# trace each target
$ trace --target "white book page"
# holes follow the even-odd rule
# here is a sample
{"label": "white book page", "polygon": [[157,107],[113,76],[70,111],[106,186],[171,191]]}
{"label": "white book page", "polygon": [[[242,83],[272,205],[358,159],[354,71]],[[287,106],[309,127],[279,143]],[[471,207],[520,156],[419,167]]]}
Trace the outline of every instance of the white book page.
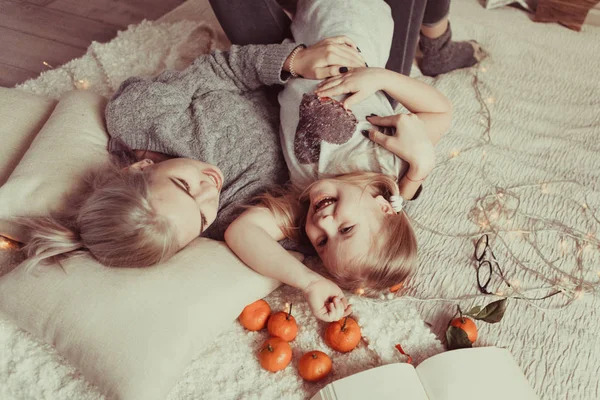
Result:
{"label": "white book page", "polygon": [[425,390],[430,400],[504,400],[508,399],[531,400],[539,400],[520,368],[508,350],[494,347],[481,347],[449,351],[432,357],[422,362],[416,369]]}
{"label": "white book page", "polygon": [[425,400],[429,400],[421,384],[413,366],[405,363],[395,363],[375,368],[332,382],[310,399],[313,400]]}

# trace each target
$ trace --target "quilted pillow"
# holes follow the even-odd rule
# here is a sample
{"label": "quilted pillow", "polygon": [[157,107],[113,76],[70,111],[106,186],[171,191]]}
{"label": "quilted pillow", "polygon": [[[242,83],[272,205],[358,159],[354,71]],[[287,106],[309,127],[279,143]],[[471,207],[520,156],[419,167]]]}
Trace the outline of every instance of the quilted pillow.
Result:
{"label": "quilted pillow", "polygon": [[76,189],[77,184],[88,170],[109,161],[109,156],[106,150],[108,136],[105,130],[103,117],[105,100],[102,96],[89,91],[73,91],[65,95],[58,104],[7,181],[0,189],[0,234],[25,242],[27,237],[9,219],[16,216],[45,216],[54,211],[58,211],[69,192]]}
{"label": "quilted pillow", "polygon": [[0,88],[0,135],[2,142],[0,149],[0,187],[4,184],[23,156],[36,135],[49,117],[56,104],[55,100],[14,89]]}

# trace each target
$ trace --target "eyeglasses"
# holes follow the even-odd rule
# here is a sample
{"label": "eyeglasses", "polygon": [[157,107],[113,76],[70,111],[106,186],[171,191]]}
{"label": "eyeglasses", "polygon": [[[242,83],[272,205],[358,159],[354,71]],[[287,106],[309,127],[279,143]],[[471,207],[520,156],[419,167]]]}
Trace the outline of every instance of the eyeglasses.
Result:
{"label": "eyeglasses", "polygon": [[[477,262],[476,276],[478,288],[481,293],[487,295],[499,295],[498,291],[490,291],[489,287],[493,276],[495,272],[510,289],[511,285],[505,277],[501,268],[489,244],[489,238],[487,234],[485,234],[475,243],[474,257]],[[539,297],[530,297],[509,295],[504,297],[508,298],[526,300],[544,300],[558,294],[563,293],[559,290],[555,290],[543,296]]]}
{"label": "eyeglasses", "polygon": [[478,289],[483,294],[496,294],[488,289],[495,271],[501,278],[504,283],[510,287],[510,283],[505,278],[502,270],[489,244],[489,238],[487,234],[485,234],[475,243],[474,257],[477,262],[476,274]]}

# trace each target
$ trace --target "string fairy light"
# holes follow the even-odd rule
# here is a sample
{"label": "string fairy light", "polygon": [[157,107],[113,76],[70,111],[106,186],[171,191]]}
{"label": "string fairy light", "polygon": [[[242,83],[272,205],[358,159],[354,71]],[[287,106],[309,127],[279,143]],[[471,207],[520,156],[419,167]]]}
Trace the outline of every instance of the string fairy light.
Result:
{"label": "string fairy light", "polygon": [[[417,220],[413,220],[415,227],[438,236],[457,238],[474,239],[485,233],[494,237],[515,267],[546,284],[535,288],[523,288],[518,280],[505,281],[509,290],[498,290],[494,293],[463,296],[455,298],[432,298],[422,299],[406,296],[409,300],[424,301],[442,301],[452,302],[492,295],[494,296],[518,298],[526,301],[532,306],[541,310],[560,309],[582,299],[588,294],[600,292],[600,270],[592,272],[584,261],[585,250],[595,248],[600,250],[600,241],[594,233],[597,229],[581,230],[567,225],[555,218],[548,218],[526,212],[521,209],[521,196],[523,191],[536,188],[542,193],[556,198],[563,193],[583,193],[585,198],[580,201],[568,198],[563,200],[574,203],[581,208],[581,213],[587,218],[585,222],[600,224],[600,220],[587,199],[588,187],[575,180],[557,180],[534,183],[499,186],[493,183],[484,164],[481,173],[482,181],[492,189],[475,200],[475,205],[469,215],[470,220],[480,229],[474,232],[458,233],[443,232],[436,228],[425,226]],[[440,162],[435,168],[439,168],[458,155],[480,149],[484,162],[487,155],[486,148],[493,145],[491,138],[491,113],[488,105],[495,102],[494,97],[483,98],[480,87],[479,72],[487,72],[486,68],[482,66],[473,73],[473,86],[480,108],[481,122],[484,128],[477,143],[461,150],[455,149],[451,151],[449,158]],[[510,242],[523,243],[530,247],[537,258],[538,264],[535,268],[530,260],[523,260],[512,250]],[[560,239],[557,244],[559,259],[551,259],[552,250],[538,242],[542,235],[557,235]],[[557,296],[565,298],[563,304],[553,300],[548,305],[540,306],[532,300],[557,299]],[[551,190],[554,185],[572,185],[574,190]],[[545,293],[542,297],[532,297],[527,293]],[[588,273],[594,273],[595,281],[589,277]],[[553,280],[549,271],[559,278]],[[574,268],[568,268],[569,263],[575,263]],[[523,222],[522,226],[518,226],[518,222]],[[510,272],[516,274],[517,270]]]}
{"label": "string fairy light", "polygon": [[[86,79],[78,79],[75,77],[73,72],[68,69],[64,68],[65,71],[69,76],[74,87],[79,90],[86,90],[90,88],[90,82]],[[45,61],[42,61],[42,64],[50,69],[55,69],[52,65]]]}
{"label": "string fairy light", "polygon": [[10,239],[0,235],[0,250],[18,250],[20,247],[19,243]]}

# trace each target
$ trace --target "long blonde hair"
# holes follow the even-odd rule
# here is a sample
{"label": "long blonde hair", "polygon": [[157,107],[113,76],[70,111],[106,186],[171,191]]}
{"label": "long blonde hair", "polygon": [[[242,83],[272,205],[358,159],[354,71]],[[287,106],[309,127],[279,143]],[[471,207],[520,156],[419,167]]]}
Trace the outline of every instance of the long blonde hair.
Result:
{"label": "long blonde hair", "polygon": [[179,250],[176,232],[167,219],[159,214],[151,207],[148,180],[143,172],[128,170],[117,164],[111,164],[89,174],[86,178],[82,190],[70,197],[66,208],[60,214],[46,218],[20,218],[15,221],[29,229],[29,239],[24,249],[28,257],[28,267],[87,250],[102,264],[113,267],[144,267],[156,264],[170,257]]}
{"label": "long blonde hair", "polygon": [[[343,269],[327,268],[332,279],[342,288],[368,295],[378,295],[403,282],[415,268],[417,260],[417,240],[406,212],[402,211],[398,214],[385,216],[383,227],[377,239],[373,238],[370,252],[360,259],[353,261]],[[300,188],[291,185],[286,188],[264,194],[259,197],[261,204],[272,212],[285,235],[292,240],[304,243],[308,242],[304,229],[309,203],[308,195],[311,185],[305,188]],[[369,189],[376,195],[381,195],[388,201],[391,195],[399,196],[399,190],[394,177],[380,173],[368,172],[353,172],[344,174],[327,176],[328,178],[353,184],[365,190]]]}

